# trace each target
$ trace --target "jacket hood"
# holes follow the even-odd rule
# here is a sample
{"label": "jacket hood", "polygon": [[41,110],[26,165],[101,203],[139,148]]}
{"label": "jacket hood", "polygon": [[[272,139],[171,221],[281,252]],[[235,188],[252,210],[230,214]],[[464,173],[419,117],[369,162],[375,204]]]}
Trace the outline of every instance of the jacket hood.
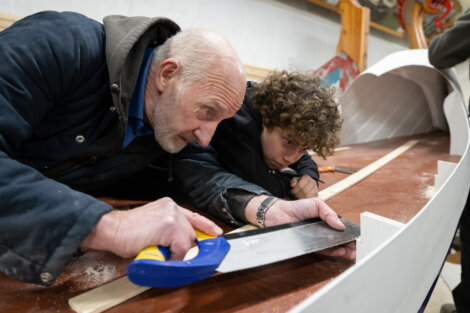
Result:
{"label": "jacket hood", "polygon": [[146,48],[160,45],[180,30],[179,26],[169,19],[156,17],[152,18],[136,16],[137,17],[128,17],[115,15],[105,17],[103,21],[106,37],[106,57],[108,66],[112,95],[117,110],[120,117],[127,121],[127,116],[128,104],[135,86],[140,68],[144,52]]}
{"label": "jacket hood", "polygon": [[123,66],[125,62],[136,63],[139,69],[142,56],[145,49],[150,46],[157,46],[161,44],[180,30],[180,28],[176,23],[169,19],[156,17],[152,18],[136,16],[134,17],[129,17],[117,15],[112,15],[104,18],[103,20],[106,36],[106,53],[107,61],[109,66],[111,82],[114,82],[119,74],[119,69]]}

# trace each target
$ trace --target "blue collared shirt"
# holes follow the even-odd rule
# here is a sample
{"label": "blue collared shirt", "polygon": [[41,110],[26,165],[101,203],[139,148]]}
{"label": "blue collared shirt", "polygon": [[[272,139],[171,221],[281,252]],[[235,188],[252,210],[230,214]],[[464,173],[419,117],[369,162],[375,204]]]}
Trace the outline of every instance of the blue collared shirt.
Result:
{"label": "blue collared shirt", "polygon": [[128,121],[126,128],[123,144],[123,148],[127,147],[136,137],[146,135],[153,134],[153,129],[143,120],[144,114],[144,95],[148,72],[150,67],[151,60],[154,53],[154,48],[147,48],[144,53],[143,59],[134,91],[129,104]]}

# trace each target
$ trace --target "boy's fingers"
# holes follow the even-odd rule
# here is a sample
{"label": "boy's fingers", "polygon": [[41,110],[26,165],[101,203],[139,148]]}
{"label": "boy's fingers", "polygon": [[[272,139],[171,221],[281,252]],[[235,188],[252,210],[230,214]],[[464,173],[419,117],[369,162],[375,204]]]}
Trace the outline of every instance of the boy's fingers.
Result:
{"label": "boy's fingers", "polygon": [[327,224],[333,228],[340,230],[344,230],[345,229],[345,225],[341,222],[337,215],[326,203],[321,200],[317,198],[315,198],[315,203],[317,207],[318,213],[318,214],[322,220],[324,220]]}
{"label": "boy's fingers", "polygon": [[328,214],[325,218],[325,222],[330,226],[333,228],[340,230],[344,230],[345,229],[345,225],[340,221],[336,214]]}

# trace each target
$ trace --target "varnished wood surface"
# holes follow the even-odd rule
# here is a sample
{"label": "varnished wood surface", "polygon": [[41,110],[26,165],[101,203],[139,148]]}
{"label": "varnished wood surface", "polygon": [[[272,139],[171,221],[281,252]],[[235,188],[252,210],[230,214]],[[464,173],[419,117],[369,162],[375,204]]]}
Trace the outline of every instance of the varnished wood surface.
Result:
{"label": "varnished wood surface", "polygon": [[342,52],[346,53],[353,61],[357,66],[360,72],[364,71],[367,67],[367,61],[368,41],[370,25],[370,9],[366,7],[361,6],[357,0],[340,0],[338,5],[341,16],[341,24],[342,24],[339,42],[338,42],[336,51],[337,53]]}
{"label": "varnished wood surface", "polygon": [[[180,288],[151,289],[109,310],[111,312],[286,312],[319,289],[354,263],[352,262],[313,254],[309,254],[298,258],[254,269],[233,273],[216,275],[204,281]],[[347,150],[337,152],[335,156],[326,160],[313,156],[318,163],[360,167],[364,167],[411,139],[420,139],[418,144],[356,185],[326,202],[341,215],[358,225],[360,212],[369,211],[405,223],[409,221],[429,200],[439,160],[458,162],[459,156],[448,156],[449,140],[448,134],[437,133],[432,134],[380,141],[352,146]],[[103,252],[88,252],[73,259],[53,286],[45,287],[17,282],[0,273],[0,312],[73,312],[68,305],[68,299],[109,281],[125,275],[127,265],[132,259],[121,259],[109,253]],[[321,188],[326,187],[345,178],[349,174],[337,173],[324,173],[321,178],[325,183]],[[118,208],[129,208],[138,203],[131,201],[103,199]],[[225,231],[232,230],[228,225],[222,225]]]}

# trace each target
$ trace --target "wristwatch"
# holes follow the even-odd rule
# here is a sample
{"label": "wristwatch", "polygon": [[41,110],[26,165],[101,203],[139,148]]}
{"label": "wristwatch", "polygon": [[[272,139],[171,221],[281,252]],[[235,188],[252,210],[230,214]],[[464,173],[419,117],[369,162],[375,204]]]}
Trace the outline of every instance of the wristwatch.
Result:
{"label": "wristwatch", "polygon": [[256,216],[256,220],[259,227],[261,228],[265,227],[265,215],[268,210],[278,199],[278,198],[273,196],[269,196],[264,200],[263,201],[258,209]]}

